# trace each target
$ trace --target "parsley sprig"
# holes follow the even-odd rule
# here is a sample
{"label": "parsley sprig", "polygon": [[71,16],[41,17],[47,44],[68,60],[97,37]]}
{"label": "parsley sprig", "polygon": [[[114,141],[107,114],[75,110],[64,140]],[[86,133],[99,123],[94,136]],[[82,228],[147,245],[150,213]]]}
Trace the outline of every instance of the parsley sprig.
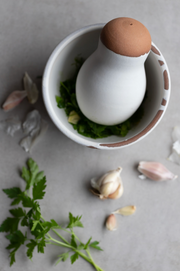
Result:
{"label": "parsley sprig", "polygon": [[[80,240],[74,232],[74,228],[77,227],[83,228],[83,225],[81,221],[81,216],[74,216],[69,212],[69,222],[66,228],[64,228],[53,219],[47,221],[42,217],[39,201],[44,198],[46,185],[46,178],[43,171],[39,171],[38,164],[30,158],[27,162],[27,168],[23,166],[21,176],[24,180],[26,185],[24,192],[19,187],[15,187],[8,189],[3,189],[4,193],[12,200],[11,206],[20,204],[19,207],[9,210],[11,217],[6,218],[0,227],[0,231],[8,233],[6,237],[11,243],[6,247],[9,251],[10,255],[10,267],[15,261],[15,256],[16,252],[22,245],[26,245],[27,250],[26,253],[29,259],[33,258],[33,253],[36,247],[38,253],[44,253],[44,249],[48,243],[49,244],[59,246],[65,248],[65,252],[57,256],[57,264],[62,261],[66,261],[70,257],[72,265],[79,257],[81,257],[91,264],[97,271],[103,271],[93,260],[90,253],[90,248],[93,248],[97,250],[102,250],[99,246],[99,242],[95,241],[92,242],[92,237],[85,243]],[[59,233],[64,231],[69,234],[71,240],[67,240]],[[55,233],[58,239],[52,238],[51,232]],[[24,228],[26,229],[24,231],[20,230]]]}

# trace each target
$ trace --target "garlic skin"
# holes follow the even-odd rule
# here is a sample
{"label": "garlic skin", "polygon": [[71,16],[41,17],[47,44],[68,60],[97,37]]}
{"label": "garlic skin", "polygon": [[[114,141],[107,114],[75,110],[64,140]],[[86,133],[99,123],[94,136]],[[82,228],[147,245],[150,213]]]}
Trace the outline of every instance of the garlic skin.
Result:
{"label": "garlic skin", "polygon": [[147,162],[143,161],[139,163],[138,170],[139,171],[147,177],[152,180],[157,181],[173,180],[177,178],[178,176],[173,174],[173,173],[168,170],[165,166],[160,163],[156,162]]}
{"label": "garlic skin", "polygon": [[110,214],[112,215],[109,215],[106,221],[106,228],[111,231],[115,231],[117,228],[117,223],[116,218],[114,214]]}
{"label": "garlic skin", "polygon": [[91,179],[91,184],[92,188],[96,189],[99,193],[98,195],[100,199],[105,199],[107,198],[116,199],[122,196],[123,192],[123,186],[120,174],[123,168],[119,167],[115,170],[112,170],[108,172],[101,177],[100,178],[96,178],[96,177]]}
{"label": "garlic skin", "polygon": [[6,100],[2,106],[3,110],[7,112],[8,111],[12,109],[18,105],[26,96],[27,98],[27,94],[26,90],[20,91],[21,90],[18,90],[14,91],[8,96]]}
{"label": "garlic skin", "polygon": [[25,74],[23,78],[24,88],[27,92],[27,96],[30,104],[33,104],[37,102],[39,96],[39,92],[36,85],[32,80],[26,71]]}

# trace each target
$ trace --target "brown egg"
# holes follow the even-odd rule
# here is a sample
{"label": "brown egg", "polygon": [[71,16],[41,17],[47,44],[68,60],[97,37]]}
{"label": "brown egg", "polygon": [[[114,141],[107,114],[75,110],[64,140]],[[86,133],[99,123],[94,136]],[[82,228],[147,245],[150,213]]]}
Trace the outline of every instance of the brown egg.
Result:
{"label": "brown egg", "polygon": [[132,57],[137,57],[149,52],[151,48],[151,37],[149,32],[145,26],[137,20],[125,17],[120,17],[122,18],[117,18],[112,20],[105,25],[102,30],[101,35],[101,40],[104,45],[109,49],[114,52],[121,55]]}

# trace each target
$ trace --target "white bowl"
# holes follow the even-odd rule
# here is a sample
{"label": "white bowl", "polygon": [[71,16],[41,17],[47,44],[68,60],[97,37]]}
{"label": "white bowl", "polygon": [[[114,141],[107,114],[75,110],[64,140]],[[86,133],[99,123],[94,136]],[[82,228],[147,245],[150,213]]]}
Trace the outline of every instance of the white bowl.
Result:
{"label": "white bowl", "polygon": [[72,77],[74,70],[73,63],[75,58],[79,55],[86,59],[97,47],[100,33],[104,25],[105,24],[97,24],[88,26],[74,32],[64,39],[55,49],[51,55],[46,65],[43,77],[43,97],[46,108],[53,122],[59,129],[62,132],[68,137],[78,143],[93,148],[110,150],[114,149],[118,149],[135,143],[142,139],[146,136],[155,128],[162,118],[167,108],[170,96],[171,84],[169,71],[165,60],[162,54],[155,44],[152,43],[151,51],[146,61],[145,66],[147,81],[147,98],[145,99],[144,106],[145,110],[141,121],[136,126],[131,129],[125,137],[111,136],[106,138],[94,139],[83,136],[76,131],[68,121],[64,110],[57,107],[56,101],[55,97],[60,95],[59,90],[60,86],[60,82]]}

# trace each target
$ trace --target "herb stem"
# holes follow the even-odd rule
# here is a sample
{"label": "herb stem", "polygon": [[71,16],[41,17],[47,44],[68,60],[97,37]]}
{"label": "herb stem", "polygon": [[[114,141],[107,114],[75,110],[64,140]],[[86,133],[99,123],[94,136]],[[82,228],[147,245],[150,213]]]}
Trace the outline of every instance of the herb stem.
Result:
{"label": "herb stem", "polygon": [[63,241],[67,244],[68,244],[70,243],[55,230],[53,229],[51,230]]}
{"label": "herb stem", "polygon": [[83,253],[78,250],[74,249],[72,249],[80,255],[78,256],[81,256],[83,258],[91,264],[92,264],[97,271],[103,271],[103,269],[102,269],[97,265],[95,264],[91,256],[89,254],[88,256],[90,257],[88,257]]}
{"label": "herb stem", "polygon": [[74,249],[69,243],[67,244],[61,242],[53,238],[49,235],[50,236],[50,240],[54,241],[56,243],[60,245],[58,246],[66,247],[72,249]]}

